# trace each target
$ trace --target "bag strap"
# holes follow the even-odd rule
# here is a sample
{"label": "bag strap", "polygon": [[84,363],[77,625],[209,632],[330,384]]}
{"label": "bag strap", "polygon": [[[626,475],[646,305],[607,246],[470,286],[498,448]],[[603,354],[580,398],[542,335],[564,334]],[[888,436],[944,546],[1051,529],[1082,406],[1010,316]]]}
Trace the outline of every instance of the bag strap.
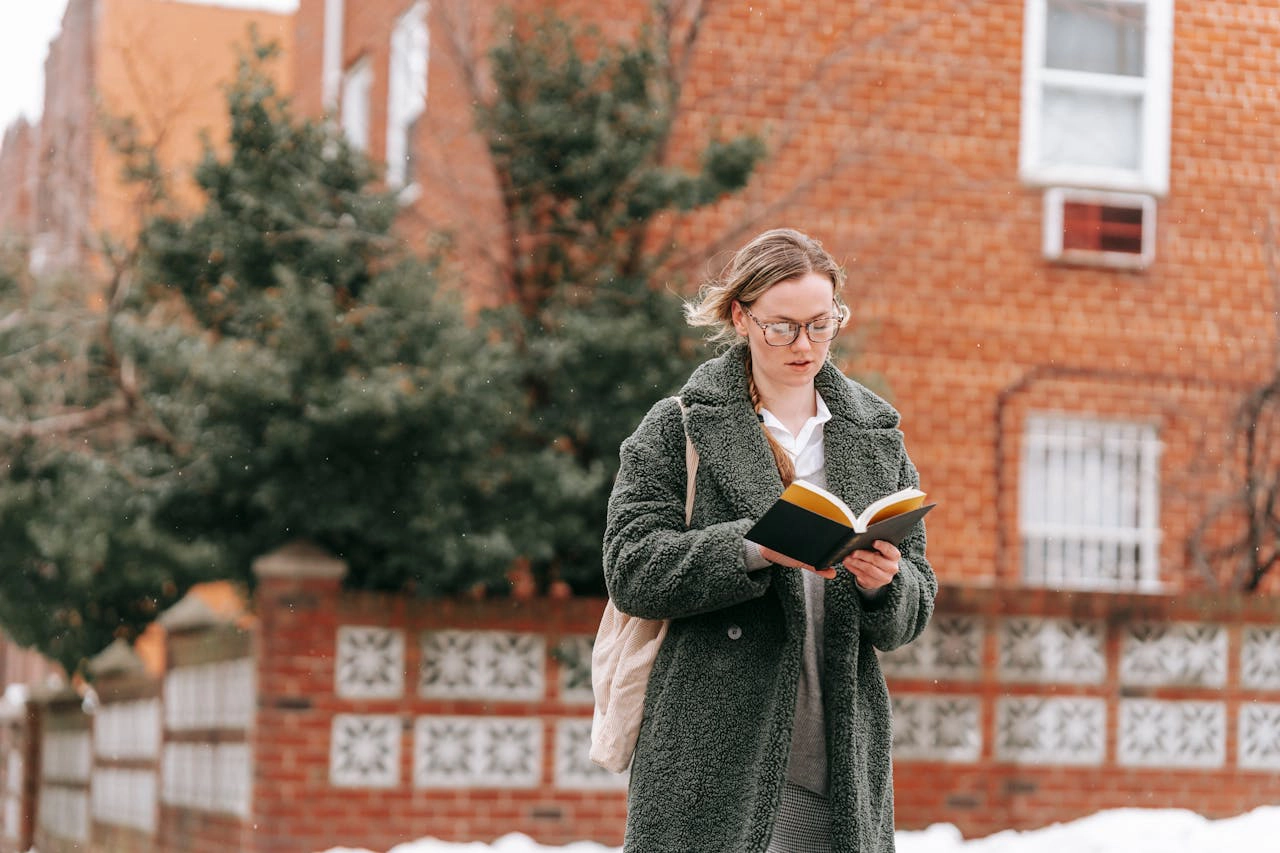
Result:
{"label": "bag strap", "polygon": [[693,510],[695,491],[696,475],[699,459],[697,451],[683,426],[683,417],[685,410],[683,402],[679,396],[673,397],[682,412],[682,430],[685,434],[685,440],[686,480],[687,480],[685,512],[686,528],[690,524]]}

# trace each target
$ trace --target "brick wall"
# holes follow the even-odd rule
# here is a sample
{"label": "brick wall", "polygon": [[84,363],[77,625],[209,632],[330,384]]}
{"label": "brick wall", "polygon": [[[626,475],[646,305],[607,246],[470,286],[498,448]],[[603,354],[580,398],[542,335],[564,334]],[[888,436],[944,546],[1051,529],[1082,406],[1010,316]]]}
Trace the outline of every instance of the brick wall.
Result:
{"label": "brick wall", "polygon": [[[1280,604],[1273,598],[1181,597],[1040,591],[954,585],[943,588],[935,621],[918,642],[883,658],[895,706],[896,793],[900,827],[917,829],[939,821],[954,822],[969,836],[1069,819],[1101,809],[1130,806],[1186,807],[1210,816],[1235,815],[1280,796]],[[585,837],[620,844],[625,808],[622,780],[591,766],[584,758],[590,718],[589,645],[603,603],[591,600],[417,602],[380,595],[338,592],[338,580],[263,579],[256,602],[261,621],[255,817],[278,832],[259,849],[303,851],[319,842],[386,846],[417,836],[486,840],[517,830],[551,844]],[[336,815],[317,826],[316,814]]]}
{"label": "brick wall", "polygon": [[499,602],[448,601],[426,602],[374,594],[339,593],[337,576],[326,579],[276,577],[260,579],[255,603],[261,618],[258,671],[260,712],[255,731],[255,821],[272,829],[256,849],[278,853],[347,845],[383,849],[416,836],[491,840],[508,832],[524,832],[547,843],[564,843],[584,837],[619,843],[625,812],[619,779],[589,764],[585,755],[591,712],[588,639],[594,633],[602,605],[594,600]]}
{"label": "brick wall", "polygon": [[[874,380],[901,411],[910,450],[939,509],[931,518],[931,554],[945,579],[978,583],[1019,581],[1017,501],[1021,439],[1027,414],[1046,410],[1150,420],[1162,441],[1160,579],[1171,592],[1207,586],[1185,557],[1196,523],[1240,471],[1231,443],[1234,411],[1248,390],[1268,378],[1276,361],[1275,291],[1267,273],[1275,133],[1280,127],[1280,106],[1265,96],[1280,67],[1272,45],[1280,35],[1272,3],[1220,0],[1177,5],[1174,16],[1170,191],[1157,202],[1155,263],[1143,272],[1050,263],[1041,254],[1043,191],[1018,180],[1024,3],[965,4],[946,0],[868,4],[768,0],[751,4],[711,3],[697,43],[671,150],[674,162],[688,162],[708,133],[762,133],[771,153],[747,189],[701,213],[675,220],[670,236],[685,264],[669,280],[690,289],[720,252],[767,225],[792,224],[814,232],[846,264],[858,346],[842,358],[848,369]],[[402,233],[415,242],[440,229],[458,236],[450,255],[457,275],[474,299],[499,298],[493,274],[503,240],[483,144],[470,128],[470,91],[459,57],[482,55],[494,36],[490,5],[444,0],[429,5],[432,42],[426,119],[419,135],[423,193],[402,215]],[[343,68],[365,55],[375,60],[371,153],[380,156],[390,20],[410,5],[405,0],[346,3]],[[318,111],[323,1],[301,3],[296,71],[301,108]],[[624,34],[649,5],[637,0],[552,4],[582,21],[603,23],[610,35]]]}

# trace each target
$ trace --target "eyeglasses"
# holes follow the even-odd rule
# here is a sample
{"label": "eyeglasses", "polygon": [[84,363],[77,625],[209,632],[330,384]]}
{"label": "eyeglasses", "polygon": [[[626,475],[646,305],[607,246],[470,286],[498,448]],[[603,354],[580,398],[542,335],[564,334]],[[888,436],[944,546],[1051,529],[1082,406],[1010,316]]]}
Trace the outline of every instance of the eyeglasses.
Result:
{"label": "eyeglasses", "polygon": [[765,323],[755,318],[746,306],[738,303],[746,315],[761,328],[766,344],[777,347],[788,346],[798,339],[802,327],[812,343],[821,343],[831,341],[837,336],[845,318],[845,309],[840,307],[838,316],[821,317],[804,324],[788,321]]}

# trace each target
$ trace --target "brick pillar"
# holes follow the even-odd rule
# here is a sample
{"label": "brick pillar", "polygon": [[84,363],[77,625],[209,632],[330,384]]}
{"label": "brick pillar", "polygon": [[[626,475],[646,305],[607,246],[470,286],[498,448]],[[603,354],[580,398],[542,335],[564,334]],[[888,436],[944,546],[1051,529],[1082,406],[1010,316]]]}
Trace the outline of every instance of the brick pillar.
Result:
{"label": "brick pillar", "polygon": [[323,819],[314,804],[329,794],[329,746],[334,704],[334,661],[341,583],[347,572],[347,564],[308,542],[294,542],[259,558],[252,566],[257,582],[253,605],[258,618],[256,657],[258,695],[257,718],[254,733],[254,821],[258,826],[253,849],[265,853],[298,853],[327,849],[336,829],[337,814]]}

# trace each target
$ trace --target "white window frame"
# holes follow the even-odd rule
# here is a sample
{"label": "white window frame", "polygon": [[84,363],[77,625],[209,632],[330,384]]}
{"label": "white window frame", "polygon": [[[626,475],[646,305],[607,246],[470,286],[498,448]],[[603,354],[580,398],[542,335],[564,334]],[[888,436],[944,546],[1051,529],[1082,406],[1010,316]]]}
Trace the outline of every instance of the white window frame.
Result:
{"label": "white window frame", "polygon": [[418,189],[416,182],[408,172],[408,159],[411,155],[409,134],[415,123],[425,112],[427,96],[427,74],[429,58],[429,33],[427,21],[427,5],[425,0],[419,0],[397,19],[391,35],[388,81],[388,102],[386,136],[386,179],[389,186],[415,196]]}
{"label": "white window frame", "polygon": [[1019,518],[1022,576],[1027,585],[1053,588],[1146,591],[1159,591],[1159,552],[1162,535],[1159,525],[1159,468],[1162,447],[1154,423],[1085,417],[1058,413],[1030,413],[1024,429],[1019,495]]}
{"label": "white window frame", "polygon": [[324,0],[324,14],[322,44],[322,101],[324,109],[331,114],[337,109],[343,76],[342,67],[345,21],[345,0]]}
{"label": "white window frame", "polygon": [[367,152],[369,148],[369,140],[372,102],[373,65],[365,56],[352,65],[343,76],[341,95],[341,126],[344,134],[351,146],[363,152]]}
{"label": "white window frame", "polygon": [[[1022,181],[1035,186],[1062,185],[1151,193],[1160,197],[1168,193],[1170,136],[1173,29],[1173,0],[1112,0],[1116,3],[1145,6],[1146,14],[1143,78],[1045,68],[1047,0],[1026,0],[1024,26],[1021,133],[1019,155],[1019,176]],[[1040,161],[1042,93],[1047,85],[1106,94],[1129,94],[1142,96],[1142,145],[1138,169],[1122,169],[1088,165],[1048,164]]]}

